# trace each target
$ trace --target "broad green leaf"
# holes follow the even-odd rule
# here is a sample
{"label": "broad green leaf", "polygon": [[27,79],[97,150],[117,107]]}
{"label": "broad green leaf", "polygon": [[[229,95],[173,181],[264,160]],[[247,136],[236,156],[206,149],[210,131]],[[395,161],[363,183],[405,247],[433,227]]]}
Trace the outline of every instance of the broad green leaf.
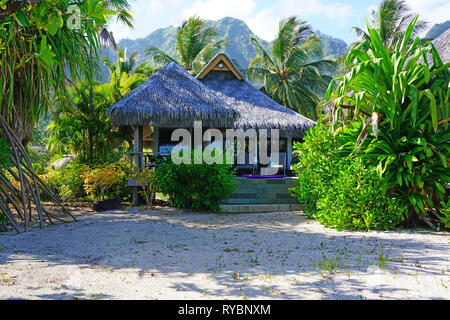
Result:
{"label": "broad green leaf", "polygon": [[438,156],[439,156],[442,163],[445,169],[446,167],[447,169],[447,160],[445,156],[441,152],[437,152]]}
{"label": "broad green leaf", "polygon": [[418,15],[416,15],[408,25],[406,29],[400,49],[402,51],[405,49],[411,37],[411,35],[413,31],[418,19]]}
{"label": "broad green leaf", "polygon": [[418,89],[413,85],[412,84],[409,88],[410,96],[409,96],[411,100],[412,105],[411,114],[411,118],[413,127],[415,126],[417,118],[418,102],[419,102],[418,95]]}
{"label": "broad green leaf", "polygon": [[62,17],[56,14],[52,14],[48,19],[47,26],[48,31],[50,34],[50,35],[54,36],[63,25],[63,21]]}
{"label": "broad green leaf", "polygon": [[430,100],[430,111],[432,123],[432,126],[435,131],[437,131],[437,115],[436,100],[430,89],[426,89],[428,90],[425,90],[425,93]]}

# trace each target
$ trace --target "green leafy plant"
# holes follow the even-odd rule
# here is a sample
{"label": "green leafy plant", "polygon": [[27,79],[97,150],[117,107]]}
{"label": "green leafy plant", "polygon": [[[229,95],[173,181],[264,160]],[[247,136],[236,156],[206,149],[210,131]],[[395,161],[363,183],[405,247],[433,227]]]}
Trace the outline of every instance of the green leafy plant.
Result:
{"label": "green leafy plant", "polygon": [[[63,201],[72,200],[77,201],[86,196],[84,189],[84,182],[81,176],[90,168],[86,166],[78,163],[72,163],[63,167],[49,172],[40,176],[47,184]],[[45,195],[46,194],[42,194],[43,199],[46,200]]]}
{"label": "green leafy plant", "polygon": [[358,230],[391,229],[401,224],[405,217],[405,208],[398,199],[385,197],[382,195],[383,179],[379,177],[373,165],[366,167],[361,158],[346,155],[341,150],[338,142],[324,124],[318,124],[315,128],[311,129],[306,136],[304,143],[295,143],[295,154],[299,159],[299,163],[294,166],[294,170],[298,175],[297,186],[291,189],[292,194],[305,204],[305,210],[308,215],[329,227],[333,227],[339,230]]}
{"label": "green leafy plant", "polygon": [[135,181],[141,185],[142,189],[140,193],[144,198],[148,206],[152,207],[153,200],[155,195],[158,190],[158,185],[156,179],[156,172],[149,168],[145,168],[140,172],[135,173],[132,177]]}
{"label": "green leafy plant", "polygon": [[[416,16],[405,30],[403,40],[396,43],[392,52],[386,49],[379,33],[368,24],[369,38],[348,53],[345,63],[351,72],[332,81],[327,92],[326,98],[332,98],[336,107],[334,124],[339,128],[336,132],[348,152],[359,155],[366,163],[374,165],[384,184],[383,193],[390,197],[399,198],[409,205],[407,223],[413,225],[421,221],[434,228],[433,218],[439,224],[440,216],[430,213],[440,209],[440,202],[445,200],[445,184],[450,183],[449,159],[450,141],[450,133],[448,129],[449,113],[449,71],[450,63],[444,64],[433,45],[429,42],[423,45],[418,37],[411,43],[410,37],[414,30],[418,17]],[[353,117],[352,121],[337,122],[344,111],[348,117]],[[334,83],[339,84],[333,93]]]}
{"label": "green leafy plant", "polygon": [[119,184],[123,181],[123,177],[124,173],[114,164],[107,164],[96,168],[85,171],[81,176],[83,180],[84,184],[84,189],[87,194],[95,196],[98,199],[104,200],[105,195],[107,191],[113,187],[114,185]]}
{"label": "green leafy plant", "polygon": [[[227,197],[234,192],[235,186],[235,174],[230,165],[226,164],[207,164],[203,162],[200,164],[175,164],[170,160],[162,163],[156,167],[156,179],[160,192],[169,197],[169,204],[180,208],[210,209],[214,211],[219,211],[219,202]],[[195,152],[191,152],[193,160]]]}

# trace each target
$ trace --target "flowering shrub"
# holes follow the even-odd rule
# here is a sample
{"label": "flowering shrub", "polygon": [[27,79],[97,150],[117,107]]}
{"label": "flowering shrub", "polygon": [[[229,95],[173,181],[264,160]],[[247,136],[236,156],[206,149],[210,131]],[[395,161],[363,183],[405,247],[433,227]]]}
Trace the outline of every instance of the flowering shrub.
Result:
{"label": "flowering shrub", "polygon": [[156,173],[154,170],[147,168],[143,168],[145,169],[141,172],[136,173],[132,176],[134,180],[141,185],[142,189],[140,193],[145,199],[148,206],[152,206],[153,199],[158,189],[158,186],[156,180]]}
{"label": "flowering shrub", "polygon": [[88,170],[80,176],[83,180],[84,184],[84,190],[88,195],[92,195],[98,199],[104,200],[105,192],[114,186],[114,185],[119,184],[123,181],[124,173],[114,164],[110,164],[93,169]]}

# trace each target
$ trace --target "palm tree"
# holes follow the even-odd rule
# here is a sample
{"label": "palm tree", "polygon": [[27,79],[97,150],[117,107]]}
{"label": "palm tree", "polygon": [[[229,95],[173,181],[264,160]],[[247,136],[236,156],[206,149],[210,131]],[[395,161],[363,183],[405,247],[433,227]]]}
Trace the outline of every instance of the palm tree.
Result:
{"label": "palm tree", "polygon": [[137,53],[135,52],[128,57],[126,56],[126,49],[118,49],[118,57],[116,63],[111,63],[107,57],[104,58],[104,64],[109,68],[110,74],[110,81],[104,84],[99,86],[100,89],[108,99],[110,104],[111,105],[116,103],[135,89],[150,77],[154,72],[147,62],[143,62],[137,66]]}
{"label": "palm tree", "polygon": [[295,16],[280,21],[278,35],[271,45],[270,55],[256,37],[251,38],[252,44],[256,50],[256,56],[250,63],[246,73],[250,80],[262,84],[261,90],[279,103],[312,119],[316,119],[316,108],[320,95],[324,94],[331,78],[325,74],[334,69],[334,62],[327,60],[319,60],[321,53],[320,41],[313,33],[310,26],[305,21],[300,21]]}
{"label": "palm tree", "polygon": [[118,72],[120,73],[124,72],[128,74],[135,73],[145,75],[148,79],[154,72],[148,62],[142,62],[138,65],[139,59],[139,55],[137,51],[134,51],[131,55],[127,56],[127,48],[122,49],[118,48],[117,52],[118,56],[117,61],[113,63],[106,57],[104,57],[103,62],[108,68],[111,74]]}
{"label": "palm tree", "polygon": [[[133,28],[132,21],[133,19],[129,11],[130,5],[127,0],[109,0],[102,3],[104,9],[112,10],[115,12],[116,20],[121,22],[126,25],[130,28]],[[103,47],[110,47],[117,51],[118,48],[112,32],[105,27],[101,25],[97,25],[98,36],[100,43]],[[90,105],[90,110],[91,114],[94,114],[93,97],[93,90],[94,82],[93,84],[93,77],[90,81],[89,97]],[[93,136],[91,131],[89,130],[88,134],[89,138],[89,157],[92,162],[93,156]],[[93,66],[92,73],[98,72],[98,66],[94,64]],[[92,61],[93,59],[93,53],[90,49],[90,55]]]}
{"label": "palm tree", "polygon": [[[414,17],[404,0],[383,0],[377,9],[372,11],[368,21],[372,29],[376,30],[380,35],[383,45],[391,51],[397,43],[401,42],[405,34],[405,30]],[[355,47],[362,42],[370,39],[368,32],[358,27],[352,27],[359,39],[350,46]],[[428,25],[426,22],[419,20],[416,24],[411,35],[411,39],[414,39],[418,34],[426,29]]]}
{"label": "palm tree", "polygon": [[94,87],[89,81],[83,81],[68,89],[74,103],[68,104],[63,101],[56,101],[57,107],[52,111],[51,120],[47,126],[47,130],[49,134],[49,139],[47,147],[52,155],[63,155],[69,153],[75,155],[80,163],[92,164],[92,160],[101,161],[107,161],[113,149],[118,143],[119,133],[113,130],[107,115],[107,109],[115,100],[110,91],[104,89],[107,84],[94,83]]}
{"label": "palm tree", "polygon": [[153,46],[146,50],[146,55],[153,59],[154,63],[161,66],[173,61],[179,64],[194,75],[200,72],[203,67],[208,63],[219,50],[223,50],[225,44],[225,40],[215,41],[217,34],[217,30],[213,27],[206,25],[206,21],[196,16],[194,16],[183,22],[181,26],[177,28],[176,41],[176,46],[177,58],[172,57],[158,48]]}

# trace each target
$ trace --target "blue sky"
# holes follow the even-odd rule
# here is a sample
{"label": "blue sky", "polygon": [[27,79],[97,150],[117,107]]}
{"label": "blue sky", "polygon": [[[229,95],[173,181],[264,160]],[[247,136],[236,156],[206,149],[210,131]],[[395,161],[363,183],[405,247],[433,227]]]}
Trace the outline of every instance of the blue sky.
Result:
{"label": "blue sky", "polygon": [[[134,18],[134,31],[122,25],[114,22],[110,24],[110,28],[113,32],[116,39],[145,37],[154,30],[172,25],[180,25],[183,20],[190,16],[196,14],[205,19],[217,20],[226,16],[234,17],[245,21],[252,31],[260,37],[269,41],[275,36],[279,20],[285,17],[296,15],[301,19],[308,21],[314,29],[335,37],[340,38],[349,43],[355,39],[355,35],[350,31],[353,26],[365,27],[365,19],[372,8],[377,6],[381,0],[134,0],[130,0],[132,7],[131,11]],[[405,0],[410,8],[415,12],[419,13],[422,19],[429,21],[431,25],[450,19],[450,0]]]}

